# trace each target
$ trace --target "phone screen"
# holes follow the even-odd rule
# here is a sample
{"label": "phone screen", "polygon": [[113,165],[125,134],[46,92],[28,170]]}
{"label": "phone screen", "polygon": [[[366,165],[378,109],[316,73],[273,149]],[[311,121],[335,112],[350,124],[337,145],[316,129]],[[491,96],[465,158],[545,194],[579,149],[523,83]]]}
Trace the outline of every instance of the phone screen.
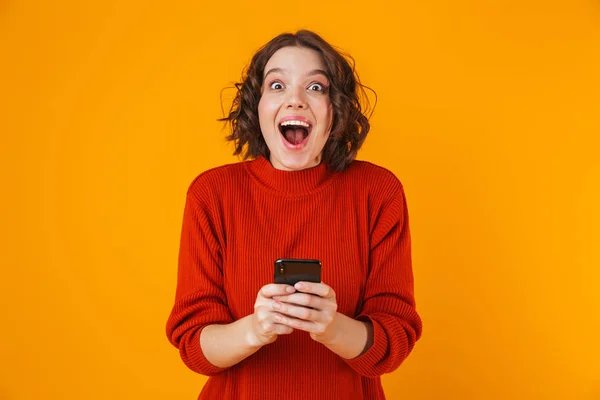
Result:
{"label": "phone screen", "polygon": [[303,281],[321,283],[321,262],[317,260],[291,259],[280,259],[275,262],[274,281],[276,283],[280,283],[294,285],[298,282]]}

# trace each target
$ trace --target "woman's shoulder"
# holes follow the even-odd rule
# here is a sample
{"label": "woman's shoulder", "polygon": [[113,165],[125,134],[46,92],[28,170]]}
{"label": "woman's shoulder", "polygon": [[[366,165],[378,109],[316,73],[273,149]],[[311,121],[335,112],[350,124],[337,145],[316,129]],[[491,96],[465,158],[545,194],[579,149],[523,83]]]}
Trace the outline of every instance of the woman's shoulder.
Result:
{"label": "woman's shoulder", "polygon": [[402,184],[400,180],[394,172],[387,168],[368,161],[360,160],[354,160],[349,166],[346,171],[347,179],[356,180],[364,184],[375,187],[397,188],[401,188]]}
{"label": "woman's shoulder", "polygon": [[193,193],[197,195],[215,194],[229,188],[236,187],[239,180],[244,178],[244,165],[249,161],[243,161],[239,162],[231,163],[210,168],[198,174],[190,183],[188,189],[188,193]]}
{"label": "woman's shoulder", "polygon": [[352,187],[366,197],[370,208],[375,214],[384,209],[391,204],[398,201],[405,202],[405,195],[403,183],[393,171],[385,167],[366,161],[354,160],[348,169],[348,174],[349,184],[344,186]]}

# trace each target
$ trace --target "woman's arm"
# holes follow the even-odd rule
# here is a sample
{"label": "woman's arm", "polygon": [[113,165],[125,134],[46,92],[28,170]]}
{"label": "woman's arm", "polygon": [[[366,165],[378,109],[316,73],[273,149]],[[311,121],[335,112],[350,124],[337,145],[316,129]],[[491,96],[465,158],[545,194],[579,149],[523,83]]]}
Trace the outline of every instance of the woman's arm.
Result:
{"label": "woman's arm", "polygon": [[332,332],[330,338],[320,340],[321,343],[344,359],[353,359],[365,353],[373,345],[373,327],[371,323],[367,321],[361,321],[353,319],[341,313],[337,313],[332,325]]}
{"label": "woman's arm", "polygon": [[187,194],[181,235],[178,275],[175,302],[167,322],[166,330],[167,336],[172,344],[179,349],[182,360],[190,369],[204,375],[215,375],[246,358],[265,345],[276,340],[277,336],[293,332],[292,328],[276,323],[276,313],[272,308],[273,296],[289,295],[296,290],[290,285],[269,284],[264,286],[257,295],[253,314],[235,321],[229,309],[223,285],[222,250],[217,234],[219,225],[209,211],[215,208],[209,196],[213,193],[206,189],[207,185],[196,184],[190,187]]}
{"label": "woman's arm", "polygon": [[390,196],[381,209],[371,236],[370,269],[366,283],[362,306],[356,319],[371,322],[373,329],[373,345],[359,357],[345,360],[348,365],[362,375],[372,377],[394,371],[406,358],[411,352],[422,333],[422,321],[416,310],[411,253],[411,242],[408,211],[404,190],[399,181],[394,180],[396,188],[388,191]]}
{"label": "woman's arm", "polygon": [[247,316],[230,324],[220,325],[210,325],[205,327],[202,331],[200,337],[200,344],[205,357],[213,365],[220,368],[227,368],[236,364],[253,354],[263,346],[255,339],[251,338],[252,315]]}
{"label": "woman's arm", "polygon": [[229,324],[220,325],[216,324],[207,326],[202,330],[200,337],[200,345],[205,357],[210,363],[219,368],[227,368],[236,364],[253,354],[263,346],[276,340],[279,335],[293,333],[293,328],[276,323],[278,313],[273,311],[272,302],[272,297],[286,295],[296,291],[292,286],[277,284],[268,284],[261,288],[257,296],[254,308],[254,313]]}
{"label": "woman's arm", "polygon": [[200,344],[200,335],[205,328],[212,325],[228,325],[235,322],[229,310],[223,287],[223,275],[221,267],[222,251],[216,232],[218,227],[209,211],[212,208],[207,205],[211,203],[205,190],[201,190],[205,185],[192,185],[187,193],[181,233],[176,294],[174,304],[166,324],[166,333],[169,340],[179,351],[182,361],[193,371],[208,376],[220,373],[223,369],[215,366],[206,358]]}

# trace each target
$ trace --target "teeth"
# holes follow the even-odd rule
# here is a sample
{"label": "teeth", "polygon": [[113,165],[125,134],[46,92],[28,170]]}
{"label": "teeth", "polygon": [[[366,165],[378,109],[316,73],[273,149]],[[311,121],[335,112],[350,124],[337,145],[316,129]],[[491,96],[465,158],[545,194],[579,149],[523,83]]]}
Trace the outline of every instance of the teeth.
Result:
{"label": "teeth", "polygon": [[280,125],[283,126],[293,125],[306,127],[307,128],[311,126],[307,123],[302,121],[289,120],[281,123]]}

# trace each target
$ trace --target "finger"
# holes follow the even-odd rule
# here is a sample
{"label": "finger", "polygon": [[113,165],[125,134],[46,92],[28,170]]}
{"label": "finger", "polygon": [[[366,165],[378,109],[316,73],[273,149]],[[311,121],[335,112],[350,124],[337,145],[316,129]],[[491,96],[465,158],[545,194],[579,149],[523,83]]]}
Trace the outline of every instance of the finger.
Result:
{"label": "finger", "polygon": [[321,298],[321,297],[310,294],[302,293],[294,293],[294,294],[283,296],[277,296],[273,300],[283,303],[299,305],[300,306],[309,307],[314,309],[321,310],[325,308],[326,304],[325,302],[326,300]]}
{"label": "finger", "polygon": [[322,283],[306,282],[299,282],[295,285],[295,289],[304,293],[308,293],[317,295],[324,298],[335,298],[335,294],[332,288],[327,285]]}
{"label": "finger", "polygon": [[275,327],[275,331],[277,335],[284,335],[291,334],[294,330],[292,327],[277,323],[276,323],[272,325]]}
{"label": "finger", "polygon": [[270,298],[274,296],[281,296],[296,292],[296,290],[293,286],[284,284],[267,284],[260,289],[259,295],[266,298]]}
{"label": "finger", "polygon": [[271,335],[275,333],[276,326],[277,325],[273,323],[268,321],[263,321],[259,324],[260,332],[263,335]]}
{"label": "finger", "polygon": [[255,311],[254,313],[259,323],[262,323],[269,320],[269,318],[272,318],[272,314],[271,307],[269,307],[265,305],[260,305],[262,306],[255,307]]}
{"label": "finger", "polygon": [[323,331],[322,324],[310,321],[306,321],[284,315],[280,314],[276,314],[275,318],[276,324],[284,325],[291,328],[295,330],[300,330],[311,333],[322,333]]}
{"label": "finger", "polygon": [[272,304],[272,308],[277,312],[288,316],[303,320],[317,322],[324,322],[325,318],[320,311],[311,309],[306,307],[293,305],[291,304],[274,301]]}

